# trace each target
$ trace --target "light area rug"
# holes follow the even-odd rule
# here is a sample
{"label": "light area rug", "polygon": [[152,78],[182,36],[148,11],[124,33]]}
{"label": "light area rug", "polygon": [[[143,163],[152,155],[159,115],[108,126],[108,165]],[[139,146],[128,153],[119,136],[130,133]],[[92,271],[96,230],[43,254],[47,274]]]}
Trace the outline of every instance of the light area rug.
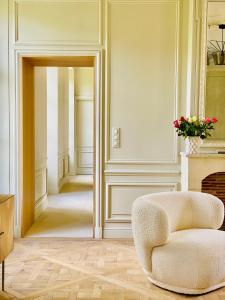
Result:
{"label": "light area rug", "polygon": [[78,181],[69,183],[64,186],[60,194],[52,195],[48,195],[48,207],[35,222],[26,235],[28,237],[63,237],[86,238],[93,238],[93,187],[90,181],[88,180],[84,182]]}

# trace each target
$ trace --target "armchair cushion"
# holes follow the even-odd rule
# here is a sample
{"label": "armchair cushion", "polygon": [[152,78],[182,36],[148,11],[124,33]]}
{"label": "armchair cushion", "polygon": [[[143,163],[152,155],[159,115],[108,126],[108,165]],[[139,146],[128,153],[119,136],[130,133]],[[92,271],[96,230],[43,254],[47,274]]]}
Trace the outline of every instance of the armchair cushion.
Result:
{"label": "armchair cushion", "polygon": [[225,285],[225,232],[216,230],[222,225],[224,214],[224,207],[222,202],[216,197],[208,194],[197,192],[168,192],[148,195],[136,199],[133,205],[132,212],[132,227],[136,251],[141,264],[145,272],[148,274],[150,281],[161,287],[177,292],[191,294],[199,294],[204,293]]}
{"label": "armchair cushion", "polygon": [[164,245],[154,248],[152,252],[152,273],[148,275],[156,281],[166,284],[168,286],[173,286],[173,290],[184,293],[193,293],[191,294],[206,292],[209,287],[213,287],[220,283],[224,283],[225,279],[225,233],[219,230],[201,229],[189,229],[175,232],[170,235],[170,242]]}

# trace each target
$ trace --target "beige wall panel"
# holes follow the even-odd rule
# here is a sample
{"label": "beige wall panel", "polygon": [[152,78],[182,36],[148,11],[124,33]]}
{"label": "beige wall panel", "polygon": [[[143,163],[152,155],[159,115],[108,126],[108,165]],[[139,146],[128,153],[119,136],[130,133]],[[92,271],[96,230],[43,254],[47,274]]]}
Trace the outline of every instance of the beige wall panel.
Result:
{"label": "beige wall panel", "polygon": [[46,195],[47,191],[46,180],[47,180],[46,175],[47,170],[48,169],[44,168],[36,172],[35,181],[35,202],[38,202],[39,199],[45,195]]}
{"label": "beige wall panel", "polygon": [[78,167],[80,168],[85,167],[83,168],[87,167],[85,168],[89,167],[87,168],[93,168],[93,153],[92,149],[89,153],[88,149],[87,151],[80,151],[78,150],[79,155],[78,158]]}
{"label": "beige wall panel", "polygon": [[74,84],[76,107],[75,125],[76,135],[75,141],[77,156],[77,174],[93,174],[93,147],[94,143],[93,138],[94,111],[94,68],[74,68]]}
{"label": "beige wall panel", "polygon": [[94,90],[94,68],[90,68],[86,67],[87,68],[82,67],[84,68],[74,68],[75,74],[75,95],[78,97],[87,98],[91,98],[89,99],[93,100]]}
{"label": "beige wall panel", "polygon": [[[178,18],[179,12],[178,1],[110,1],[109,8],[109,20],[110,44],[111,48],[108,67],[109,71],[110,109],[108,110],[110,119],[107,145],[109,150],[107,152],[111,161],[122,161],[173,162],[176,158],[176,137],[172,123],[176,115],[177,95],[177,77],[178,31]],[[111,135],[112,126],[121,128],[121,148],[112,148]]]}
{"label": "beige wall panel", "polygon": [[[47,75],[45,67],[34,67],[34,90],[35,112],[35,215],[37,215],[36,206],[40,199],[47,194],[46,178],[47,166]],[[44,198],[45,205],[40,208],[39,213],[41,213],[44,208],[47,204],[46,198]]]}
{"label": "beige wall panel", "polygon": [[81,148],[88,147],[93,147],[93,101],[87,101],[83,100],[81,101],[77,101],[77,146]]}
{"label": "beige wall panel", "polygon": [[58,146],[59,156],[62,156],[63,154],[67,155],[68,154],[68,150],[69,144],[68,145],[69,129],[69,68],[59,67],[58,70],[58,136],[58,141],[59,145]]}
{"label": "beige wall panel", "polygon": [[15,41],[21,43],[59,43],[92,44],[100,44],[100,2],[96,0],[68,1],[23,1],[17,0],[15,7],[16,31]]}
{"label": "beige wall panel", "polygon": [[46,165],[47,151],[47,85],[46,68],[42,67],[34,67],[34,78],[35,82],[34,86],[35,104],[35,166],[36,170],[43,166],[44,162]]}
{"label": "beige wall panel", "polygon": [[140,184],[130,183],[129,184],[123,183],[112,184],[108,183],[106,189],[107,193],[106,194],[106,215],[105,217],[107,222],[116,221],[126,221],[130,222],[131,216],[131,211],[132,205],[135,199],[140,196],[148,194],[161,192],[172,191],[176,190],[176,183],[163,183],[159,184],[149,183],[138,183]]}

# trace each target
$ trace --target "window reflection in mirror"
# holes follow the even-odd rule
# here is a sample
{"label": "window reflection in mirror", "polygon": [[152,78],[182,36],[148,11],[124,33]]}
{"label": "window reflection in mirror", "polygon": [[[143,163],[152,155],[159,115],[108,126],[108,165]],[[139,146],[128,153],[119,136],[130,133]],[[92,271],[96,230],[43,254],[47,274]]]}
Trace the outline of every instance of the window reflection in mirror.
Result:
{"label": "window reflection in mirror", "polygon": [[211,140],[225,140],[225,1],[216,2],[214,1],[208,1],[208,14],[207,21],[208,25],[207,36],[207,60],[206,83],[205,115],[211,117],[217,117],[219,120],[215,127],[215,130],[212,134]]}

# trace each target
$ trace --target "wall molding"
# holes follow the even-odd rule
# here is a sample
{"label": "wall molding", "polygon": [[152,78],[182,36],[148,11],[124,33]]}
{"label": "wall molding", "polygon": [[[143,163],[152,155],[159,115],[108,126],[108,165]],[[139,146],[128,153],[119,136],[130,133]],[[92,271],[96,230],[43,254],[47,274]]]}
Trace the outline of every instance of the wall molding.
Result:
{"label": "wall molding", "polygon": [[103,231],[103,237],[106,238],[127,238],[131,239],[133,238],[132,229],[130,228],[105,228]]}
{"label": "wall molding", "polygon": [[75,101],[94,101],[94,96],[86,95],[75,95]]}
{"label": "wall molding", "polygon": [[[66,45],[70,46],[71,45],[88,46],[86,45],[95,46],[101,46],[102,44],[102,40],[103,32],[102,27],[103,20],[102,22],[103,17],[102,10],[102,1],[100,0],[64,0],[66,1],[58,0],[46,0],[48,1],[42,0],[13,0],[13,22],[14,26],[13,41],[14,45],[19,46],[34,45],[43,46],[47,45],[49,46]],[[90,41],[82,42],[84,41],[67,40],[63,41],[58,40],[49,42],[47,41],[34,41],[36,40],[23,42],[24,41],[19,41],[18,32],[19,34],[18,21],[19,23],[18,16],[18,7],[19,3],[24,3],[22,2],[29,3],[38,3],[49,4],[49,3],[53,5],[59,4],[80,3],[97,3],[98,5],[98,39],[96,42]]]}
{"label": "wall molding", "polygon": [[106,14],[105,30],[106,34],[106,57],[105,88],[106,92],[105,111],[105,122],[106,126],[105,135],[105,163],[108,164],[134,165],[138,164],[142,165],[169,164],[178,164],[178,148],[179,146],[177,134],[174,130],[173,141],[173,146],[174,152],[172,160],[157,160],[127,159],[113,159],[110,157],[111,143],[111,132],[110,109],[110,104],[111,100],[110,93],[110,85],[111,55],[110,51],[111,37],[111,5],[114,4],[154,4],[154,3],[161,4],[167,3],[175,4],[176,8],[176,30],[175,34],[176,38],[175,47],[176,51],[175,56],[175,67],[174,74],[175,84],[174,88],[175,92],[174,104],[174,119],[178,119],[179,99],[179,67],[180,41],[180,32],[179,28],[180,24],[180,0],[139,0],[141,1],[133,0],[107,0],[106,10],[105,14]]}
{"label": "wall molding", "polygon": [[10,91],[10,165],[10,193],[16,194],[15,201],[15,227],[19,236],[21,233],[21,214],[22,200],[20,196],[21,194],[21,174],[22,170],[21,159],[21,128],[19,114],[20,116],[21,94],[20,88],[21,72],[21,61],[22,57],[32,57],[55,56],[59,57],[62,56],[93,56],[95,60],[95,109],[96,118],[95,123],[95,142],[96,146],[95,159],[95,193],[94,197],[95,205],[94,226],[102,229],[103,213],[102,209],[103,205],[103,192],[102,188],[103,176],[103,149],[102,142],[103,123],[102,82],[102,67],[103,69],[102,60],[102,50],[91,50],[83,49],[75,50],[68,48],[63,50],[54,48],[53,50],[42,48],[44,49],[19,49],[11,48],[10,57],[11,76],[9,78],[11,88]]}
{"label": "wall molding", "polygon": [[178,189],[178,183],[176,182],[162,182],[142,181],[134,182],[122,181],[119,181],[115,182],[107,182],[105,188],[106,192],[105,201],[105,218],[104,218],[106,223],[131,223],[130,216],[132,215],[128,214],[122,214],[118,216],[113,218],[113,216],[111,213],[111,209],[112,199],[110,193],[111,189],[113,186],[132,187],[166,187],[170,188],[171,191],[177,191]]}
{"label": "wall molding", "polygon": [[181,175],[181,171],[143,171],[127,170],[123,171],[125,170],[105,170],[104,172],[106,176],[166,176],[170,177],[179,176]]}

